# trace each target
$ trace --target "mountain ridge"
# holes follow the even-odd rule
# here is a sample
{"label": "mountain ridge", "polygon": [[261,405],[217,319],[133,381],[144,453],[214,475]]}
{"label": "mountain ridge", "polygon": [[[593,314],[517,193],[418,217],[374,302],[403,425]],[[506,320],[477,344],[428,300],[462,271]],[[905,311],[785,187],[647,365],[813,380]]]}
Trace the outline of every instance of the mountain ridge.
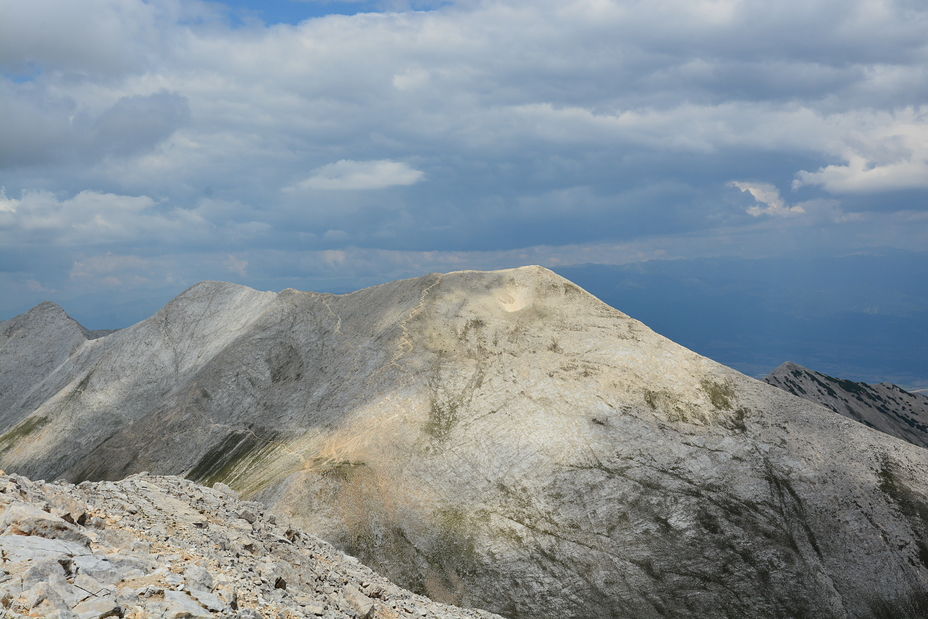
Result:
{"label": "mountain ridge", "polygon": [[764,381],[797,396],[822,405],[837,413],[877,430],[922,447],[928,447],[928,396],[906,391],[891,383],[871,384],[840,379],[810,370],[792,362],[785,362],[769,374]]}
{"label": "mountain ridge", "polygon": [[[544,268],[527,267],[505,271],[432,274],[338,296],[289,290],[274,294],[214,283],[193,286],[147,321],[81,345],[38,383],[16,387],[45,398],[37,407],[0,411],[0,466],[39,478],[118,479],[142,470],[189,476],[208,485],[222,482],[280,512],[410,589],[441,601],[480,607],[510,617],[702,617],[781,616],[866,617],[888,604],[906,618],[912,600],[928,591],[928,521],[928,460],[924,451],[690,352]],[[6,348],[0,348],[0,368],[7,368]]]}

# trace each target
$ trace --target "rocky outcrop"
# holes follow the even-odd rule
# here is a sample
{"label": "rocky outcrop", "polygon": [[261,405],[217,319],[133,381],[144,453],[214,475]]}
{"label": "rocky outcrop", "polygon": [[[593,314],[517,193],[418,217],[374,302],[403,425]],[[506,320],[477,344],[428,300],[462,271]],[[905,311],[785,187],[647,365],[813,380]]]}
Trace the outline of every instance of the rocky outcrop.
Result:
{"label": "rocky outcrop", "polygon": [[928,583],[928,453],[688,351],[543,268],[529,267],[507,271],[434,274],[338,296],[285,290],[277,295],[210,281],[185,292],[149,320],[102,338],[82,342],[51,372],[18,379],[0,433],[0,466],[37,478],[119,479],[140,471],[183,475],[207,484],[222,483],[280,513],[417,593],[467,607],[481,607],[513,618],[820,617],[923,616]]}
{"label": "rocky outcrop", "polygon": [[326,543],[293,527],[286,519],[266,513],[262,505],[238,501],[227,486],[209,490],[182,478],[136,475],[116,483],[48,484],[0,472],[0,603],[4,617],[45,617],[61,619],[144,618],[187,618],[388,619],[431,617],[442,619],[493,619],[490,613],[442,605],[403,590]]}
{"label": "rocky outcrop", "polygon": [[63,309],[51,302],[43,302],[28,312],[0,324],[0,354],[3,360],[0,375],[0,423],[8,426],[19,420],[8,416],[11,411],[22,412],[37,408],[45,400],[44,395],[30,399],[30,390],[51,374],[71,357],[87,340],[94,339],[92,334],[67,315]]}
{"label": "rocky outcrop", "polygon": [[906,391],[891,383],[869,384],[836,378],[810,370],[791,362],[785,362],[770,373],[764,381],[792,394],[823,406],[872,428],[922,447],[928,447],[928,396]]}

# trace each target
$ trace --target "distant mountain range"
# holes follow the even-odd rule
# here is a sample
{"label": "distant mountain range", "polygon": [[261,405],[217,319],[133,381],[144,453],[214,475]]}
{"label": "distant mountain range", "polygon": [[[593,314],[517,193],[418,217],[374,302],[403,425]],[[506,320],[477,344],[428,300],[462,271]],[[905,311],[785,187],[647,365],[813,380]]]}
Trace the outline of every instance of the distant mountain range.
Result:
{"label": "distant mountain range", "polygon": [[908,392],[891,383],[869,384],[836,378],[804,368],[792,362],[786,362],[769,374],[764,381],[797,396],[822,405],[840,414],[880,431],[922,447],[928,447],[928,396]]}
{"label": "distant mountain range", "polygon": [[545,268],[527,267],[505,271],[434,274],[339,295],[284,290],[277,294],[219,282],[204,282],[187,290],[146,320],[99,338],[49,302],[0,324],[0,469],[38,479],[119,480],[135,473],[178,474],[211,487],[220,482],[357,557],[400,584],[439,601],[485,609],[513,619],[575,619],[740,617],[923,618],[928,594],[928,452],[712,361],[669,340]]}

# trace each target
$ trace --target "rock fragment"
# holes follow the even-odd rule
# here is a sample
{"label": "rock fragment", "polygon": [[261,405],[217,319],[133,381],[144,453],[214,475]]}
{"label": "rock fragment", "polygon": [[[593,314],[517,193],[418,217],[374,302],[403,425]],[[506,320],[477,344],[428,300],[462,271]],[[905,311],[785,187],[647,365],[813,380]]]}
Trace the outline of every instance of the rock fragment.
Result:
{"label": "rock fragment", "polygon": [[90,543],[88,536],[76,529],[72,524],[37,507],[29,504],[16,502],[10,504],[0,518],[0,533],[27,536],[37,536],[52,539],[58,539],[86,545]]}
{"label": "rock fragment", "polygon": [[372,614],[374,607],[374,601],[362,593],[354,586],[349,584],[344,587],[341,592],[339,598],[339,606],[345,608],[351,609],[355,611],[361,619],[368,619]]}
{"label": "rock fragment", "polygon": [[[0,576],[0,614],[10,618],[31,616],[61,619],[151,619],[155,618],[276,619],[405,619],[428,616],[437,619],[493,619],[491,613],[445,606],[403,590],[322,541],[293,529],[284,517],[269,514],[252,503],[238,501],[232,493],[203,488],[181,478],[137,475],[119,482],[48,484],[0,474],[0,498],[12,496],[1,516],[0,550],[3,560]],[[104,523],[102,530],[91,527],[94,523]],[[57,514],[69,515],[74,523]]]}
{"label": "rock fragment", "polygon": [[73,612],[81,619],[103,619],[107,617],[121,617],[124,611],[116,601],[108,598],[91,597],[73,608]]}

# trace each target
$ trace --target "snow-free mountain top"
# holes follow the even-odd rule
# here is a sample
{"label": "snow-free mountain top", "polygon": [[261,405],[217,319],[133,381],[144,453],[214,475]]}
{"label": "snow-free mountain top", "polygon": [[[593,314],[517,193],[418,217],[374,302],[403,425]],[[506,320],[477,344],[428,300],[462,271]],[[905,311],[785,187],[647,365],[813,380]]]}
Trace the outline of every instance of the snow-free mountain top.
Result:
{"label": "snow-free mountain top", "polygon": [[770,373],[764,381],[802,398],[822,405],[842,415],[885,433],[922,447],[928,447],[928,396],[909,392],[889,383],[869,384],[832,377],[803,367],[791,362],[785,362]]}
{"label": "snow-free mountain top", "polygon": [[[12,405],[0,412],[0,467],[36,478],[115,479],[140,471],[184,475],[210,485],[219,481],[281,513],[406,586],[441,601],[484,608],[509,617],[868,617],[884,611],[900,617],[922,617],[928,584],[928,453],[683,349],[544,268],[528,267],[506,271],[433,274],[339,296],[286,290],[276,295],[212,281],[194,286],[146,321],[102,338],[76,343],[64,361],[47,365],[45,372],[10,380]],[[23,328],[12,351],[50,345],[50,354],[63,355],[58,341],[35,340]],[[15,362],[0,348],[0,372]]]}

